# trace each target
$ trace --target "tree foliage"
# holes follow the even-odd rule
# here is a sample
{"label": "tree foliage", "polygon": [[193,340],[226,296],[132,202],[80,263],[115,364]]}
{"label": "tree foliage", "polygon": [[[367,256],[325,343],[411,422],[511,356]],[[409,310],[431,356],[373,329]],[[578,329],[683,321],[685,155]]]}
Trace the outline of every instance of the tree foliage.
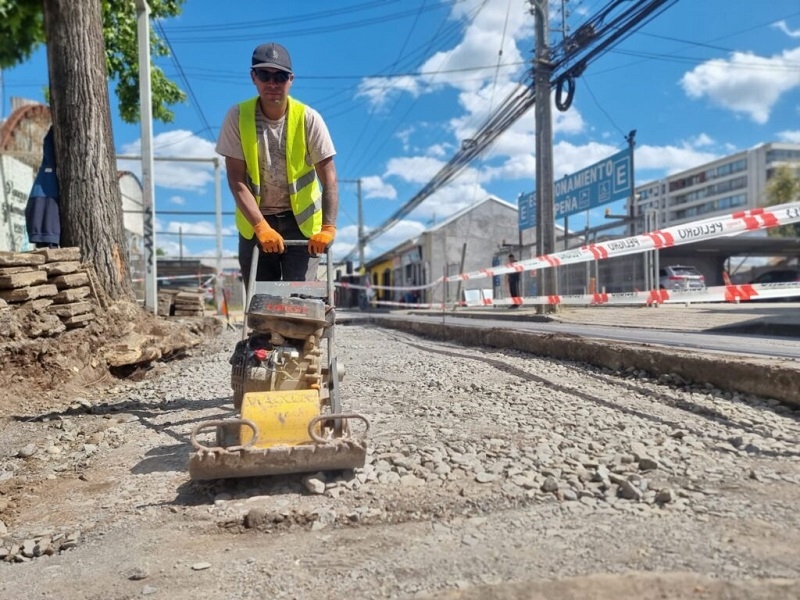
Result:
{"label": "tree foliage", "polygon": [[[800,165],[791,166],[784,164],[775,169],[767,185],[766,194],[766,205],[771,206],[800,201]],[[800,224],[796,223],[770,229],[770,235],[782,237],[800,237]]]}
{"label": "tree foliage", "polygon": [[[132,0],[103,0],[103,32],[108,76],[116,82],[115,89],[120,117],[127,123],[139,122],[139,79],[136,7]],[[46,41],[41,0],[3,0],[0,4],[0,68],[9,68],[25,62]],[[154,64],[151,69],[151,87],[153,118],[165,122],[172,122],[175,114],[168,108],[185,100],[187,95]],[[148,0],[152,19],[169,18],[180,14],[184,0]],[[168,44],[151,28],[150,45],[152,58],[166,57],[170,54]]]}

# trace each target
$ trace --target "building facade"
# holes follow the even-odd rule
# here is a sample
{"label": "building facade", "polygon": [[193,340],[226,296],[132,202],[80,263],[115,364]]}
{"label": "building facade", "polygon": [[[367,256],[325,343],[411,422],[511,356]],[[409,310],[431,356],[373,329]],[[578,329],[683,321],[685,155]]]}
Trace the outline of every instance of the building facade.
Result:
{"label": "building facade", "polygon": [[[374,284],[395,286],[426,286],[443,277],[488,267],[499,254],[508,253],[509,244],[516,244],[519,237],[517,207],[496,197],[490,196],[485,199],[465,208],[413,238],[404,242],[366,264],[367,277]],[[445,297],[449,303],[464,297],[464,290],[493,288],[493,282],[490,278],[438,286],[416,292],[403,290],[385,291],[379,293],[378,298],[382,300],[413,302],[441,302]]]}
{"label": "building facade", "polygon": [[788,164],[794,165],[800,175],[800,144],[771,142],[730,155],[671,176],[636,187],[635,202],[633,209],[635,233],[643,233],[645,228],[645,213],[656,214],[658,228],[664,228],[762,206],[766,199],[766,189],[768,181],[777,167]]}

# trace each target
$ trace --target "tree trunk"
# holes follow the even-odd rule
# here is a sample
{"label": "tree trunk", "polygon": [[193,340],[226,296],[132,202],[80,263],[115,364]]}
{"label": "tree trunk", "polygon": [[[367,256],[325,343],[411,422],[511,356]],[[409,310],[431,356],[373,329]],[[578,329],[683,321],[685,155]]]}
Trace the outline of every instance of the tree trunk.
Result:
{"label": "tree trunk", "polygon": [[118,182],[110,112],[102,23],[101,0],[43,0],[44,18],[47,46],[51,106],[54,126],[58,176],[60,189],[61,246],[79,246],[84,260],[93,264],[101,285],[112,300],[133,298],[129,269],[127,245],[123,227],[121,194]]}

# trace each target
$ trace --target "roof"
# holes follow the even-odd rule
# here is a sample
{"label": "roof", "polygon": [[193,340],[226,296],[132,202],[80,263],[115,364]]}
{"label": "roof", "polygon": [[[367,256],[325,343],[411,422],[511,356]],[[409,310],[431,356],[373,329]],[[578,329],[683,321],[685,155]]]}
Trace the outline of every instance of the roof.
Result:
{"label": "roof", "polygon": [[518,211],[518,207],[495,196],[491,195],[484,199],[469,205],[454,213],[444,220],[425,230],[425,232],[432,232],[443,228],[486,203],[495,202],[507,208]]}
{"label": "roof", "polygon": [[[518,207],[515,205],[490,194],[482,200],[465,207],[449,216],[448,218],[425,230],[418,235],[408,239],[396,245],[390,249],[364,263],[368,267],[386,261],[405,247],[416,245],[423,234],[433,232],[445,227],[479,207],[489,202],[495,202],[518,213]],[[563,232],[564,230],[563,226],[555,222],[555,230]]]}

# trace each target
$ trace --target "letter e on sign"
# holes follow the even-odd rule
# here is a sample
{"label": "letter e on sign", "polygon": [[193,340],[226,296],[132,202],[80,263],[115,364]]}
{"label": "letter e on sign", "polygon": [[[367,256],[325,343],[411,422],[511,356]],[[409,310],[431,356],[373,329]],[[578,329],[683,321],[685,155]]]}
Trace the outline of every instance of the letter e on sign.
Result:
{"label": "letter e on sign", "polygon": [[617,160],[614,161],[614,165],[613,188],[615,194],[630,190],[630,164],[628,156],[626,155]]}

